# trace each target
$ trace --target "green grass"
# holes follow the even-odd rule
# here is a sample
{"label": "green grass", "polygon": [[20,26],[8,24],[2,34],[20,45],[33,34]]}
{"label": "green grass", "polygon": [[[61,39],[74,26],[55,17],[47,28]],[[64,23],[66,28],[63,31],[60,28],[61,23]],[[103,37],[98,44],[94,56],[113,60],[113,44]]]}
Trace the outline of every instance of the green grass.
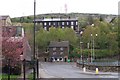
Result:
{"label": "green grass", "polygon": [[[4,75],[0,75],[0,79],[5,80],[7,80],[8,76],[7,74],[2,74]],[[17,78],[21,75],[10,75],[10,79],[13,80],[17,80]]]}
{"label": "green grass", "polygon": [[33,73],[32,73],[28,75],[29,80],[33,80]]}

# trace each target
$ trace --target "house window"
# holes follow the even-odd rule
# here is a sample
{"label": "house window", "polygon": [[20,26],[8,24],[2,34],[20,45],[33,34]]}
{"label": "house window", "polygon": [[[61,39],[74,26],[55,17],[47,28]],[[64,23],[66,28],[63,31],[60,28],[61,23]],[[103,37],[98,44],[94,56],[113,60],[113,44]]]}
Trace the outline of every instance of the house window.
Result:
{"label": "house window", "polygon": [[56,55],[56,52],[53,52],[53,55]]}
{"label": "house window", "polygon": [[63,51],[63,48],[61,46],[60,50]]}
{"label": "house window", "polygon": [[60,55],[64,54],[62,53],[64,52],[60,52]]}
{"label": "house window", "polygon": [[45,21],[44,25],[47,25]]}
{"label": "house window", "polygon": [[62,25],[64,25],[64,22],[62,22]]}
{"label": "house window", "polygon": [[51,22],[49,22],[49,27],[51,24]]}
{"label": "house window", "polygon": [[71,25],[73,25],[73,22],[71,22]]}
{"label": "house window", "polygon": [[54,47],[53,50],[54,52],[56,49],[56,47]]}
{"label": "house window", "polygon": [[78,22],[76,22],[76,25],[78,25]]}
{"label": "house window", "polygon": [[55,25],[55,22],[52,24]]}
{"label": "house window", "polygon": [[69,22],[67,22],[67,25],[69,25]]}
{"label": "house window", "polygon": [[60,25],[59,21],[58,24],[57,22],[58,26]]}

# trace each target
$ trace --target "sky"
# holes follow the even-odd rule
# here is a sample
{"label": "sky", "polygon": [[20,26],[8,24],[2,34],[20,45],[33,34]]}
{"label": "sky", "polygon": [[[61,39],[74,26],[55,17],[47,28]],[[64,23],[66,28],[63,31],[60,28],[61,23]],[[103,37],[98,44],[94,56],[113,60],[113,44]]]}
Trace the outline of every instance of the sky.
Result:
{"label": "sky", "polygon": [[[53,13],[65,13],[65,12],[69,13],[73,12],[76,13],[74,12],[83,13],[92,13],[109,14],[116,14],[117,16],[118,12],[118,4],[119,0],[36,0],[36,14],[40,14]],[[11,17],[18,17],[32,15],[34,14],[33,8],[34,10],[34,0],[0,0],[0,15],[9,15]],[[66,9],[67,7],[67,10],[64,9]],[[66,8],[65,7],[66,4]]]}

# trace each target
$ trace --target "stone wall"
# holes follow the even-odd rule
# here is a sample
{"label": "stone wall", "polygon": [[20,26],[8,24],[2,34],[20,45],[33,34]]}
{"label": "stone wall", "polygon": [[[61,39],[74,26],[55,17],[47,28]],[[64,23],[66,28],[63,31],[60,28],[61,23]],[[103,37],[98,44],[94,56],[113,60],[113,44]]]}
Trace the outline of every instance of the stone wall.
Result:
{"label": "stone wall", "polygon": [[[87,70],[90,70],[95,71],[97,67],[99,70],[99,71],[106,72],[118,72],[118,70],[120,66],[100,66],[92,65],[84,64],[84,68],[85,66]],[[83,68],[83,64],[77,63],[77,67]]]}

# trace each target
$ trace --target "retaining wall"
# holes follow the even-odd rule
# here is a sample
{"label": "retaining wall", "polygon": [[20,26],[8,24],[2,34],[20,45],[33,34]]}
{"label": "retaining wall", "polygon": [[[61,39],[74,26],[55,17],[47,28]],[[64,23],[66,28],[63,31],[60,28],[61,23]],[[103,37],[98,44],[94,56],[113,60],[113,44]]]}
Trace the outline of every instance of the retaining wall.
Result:
{"label": "retaining wall", "polygon": [[108,72],[118,72],[120,67],[119,65],[117,66],[99,66],[101,65],[98,66],[96,65],[84,64],[77,63],[77,67],[83,68],[83,64],[85,68],[86,66],[86,69],[95,71],[97,67],[99,70],[99,71]]}

